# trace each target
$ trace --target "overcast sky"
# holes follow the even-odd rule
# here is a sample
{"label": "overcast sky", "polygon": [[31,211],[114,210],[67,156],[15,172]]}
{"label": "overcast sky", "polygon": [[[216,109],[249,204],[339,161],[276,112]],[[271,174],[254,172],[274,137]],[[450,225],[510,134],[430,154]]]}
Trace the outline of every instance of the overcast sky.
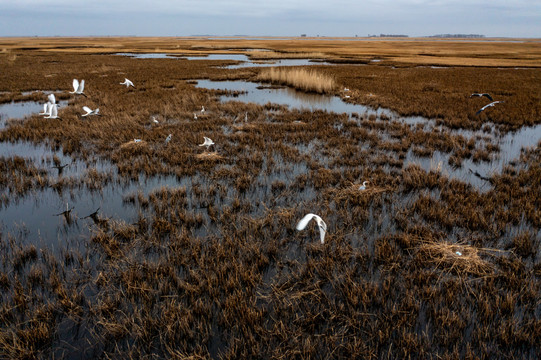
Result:
{"label": "overcast sky", "polygon": [[98,0],[90,1],[68,0],[0,0],[0,36],[57,36],[128,35],[149,36],[228,35],[281,36],[297,36],[304,33],[310,36],[365,36],[369,34],[403,34],[411,36],[420,36],[449,33],[480,34],[491,37],[541,37],[541,0],[376,0],[278,0],[155,0],[151,1],[135,0]]}

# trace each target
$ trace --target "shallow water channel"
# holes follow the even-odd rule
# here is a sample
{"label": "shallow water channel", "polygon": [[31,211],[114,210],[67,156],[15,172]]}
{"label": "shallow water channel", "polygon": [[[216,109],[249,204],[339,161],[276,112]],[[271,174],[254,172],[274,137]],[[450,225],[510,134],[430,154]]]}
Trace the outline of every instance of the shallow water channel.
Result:
{"label": "shallow water channel", "polygon": [[308,59],[284,59],[262,60],[252,61],[247,55],[241,54],[212,54],[205,56],[182,56],[164,53],[117,53],[113,55],[133,57],[135,59],[181,59],[193,61],[202,60],[222,60],[239,61],[238,64],[223,66],[227,69],[234,69],[252,67],[262,67],[285,66],[305,66],[321,64],[329,64],[331,63],[319,61],[315,62]]}
{"label": "shallow water channel", "polygon": [[[437,128],[436,121],[418,116],[414,117],[402,117],[388,109],[374,109],[367,106],[348,103],[338,96],[333,96],[304,93],[291,88],[269,88],[262,84],[242,81],[222,81],[200,80],[196,86],[203,88],[243,92],[238,95],[232,96],[224,95],[220,97],[222,102],[229,101],[253,102],[262,105],[270,103],[285,105],[291,109],[320,110],[339,114],[346,113],[352,121],[357,121],[359,114],[366,117],[373,115],[378,118],[383,115],[393,121],[397,121],[408,124],[413,128],[421,124],[425,130]],[[501,172],[505,166],[519,157],[522,149],[536,146],[541,139],[541,125],[529,127],[524,127],[517,131],[508,133],[502,136],[492,134],[488,135],[481,130],[475,131],[456,130],[439,126],[438,129],[468,138],[489,137],[500,146],[500,150],[496,157],[488,161],[475,162],[470,159],[464,160],[461,167],[456,168],[448,164],[450,155],[436,151],[429,157],[416,156],[410,149],[404,162],[404,166],[411,164],[417,164],[427,171],[439,167],[442,173],[449,177],[469,183],[482,191],[490,187],[487,182],[476,177],[469,170],[476,171],[485,176]],[[359,126],[363,126],[362,122],[358,122]]]}

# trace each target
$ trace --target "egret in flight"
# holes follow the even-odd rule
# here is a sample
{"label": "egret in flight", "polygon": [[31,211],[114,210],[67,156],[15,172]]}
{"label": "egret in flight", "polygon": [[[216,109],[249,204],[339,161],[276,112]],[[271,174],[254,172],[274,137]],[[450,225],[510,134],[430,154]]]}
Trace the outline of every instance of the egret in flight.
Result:
{"label": "egret in flight", "polygon": [[499,103],[503,103],[505,101],[494,101],[490,103],[481,108],[480,110],[476,112],[476,115],[480,114],[483,111],[489,107],[492,107]]}
{"label": "egret in flight", "polygon": [[51,113],[51,108],[53,104],[56,104],[55,94],[49,94],[48,97],[48,102],[44,104],[43,108],[43,112],[39,113],[39,115],[50,115]]}
{"label": "egret in flight", "polygon": [[204,137],[204,141],[203,143],[198,145],[199,146],[206,146],[208,151],[208,148],[212,145],[214,145],[214,143],[210,138],[206,137]]}
{"label": "egret in flight", "polygon": [[470,99],[472,97],[483,97],[483,96],[487,97],[490,101],[494,101],[490,94],[486,93],[474,93],[470,95]]}
{"label": "egret in flight", "polygon": [[52,106],[51,102],[48,102],[44,104],[43,108],[43,112],[40,112],[39,115],[50,115],[51,111],[51,106]]}
{"label": "egret in flight", "polygon": [[74,91],[72,92],[68,92],[71,94],[79,94],[84,96],[87,97],[87,95],[83,93],[84,89],[85,82],[84,78],[80,83],[77,79],[73,79],[73,85]]}
{"label": "egret in flight", "polygon": [[57,119],[62,120],[62,119],[58,117],[58,111],[57,104],[51,104],[50,107],[50,111],[49,115],[44,118],[49,119]]}
{"label": "egret in flight", "polygon": [[320,234],[320,238],[321,244],[324,244],[325,232],[326,234],[327,228],[326,223],[323,221],[321,217],[315,214],[311,213],[305,215],[298,223],[296,227],[296,228],[299,232],[300,231],[306,228],[307,224],[314,218],[319,228]]}
{"label": "egret in flight", "polygon": [[120,83],[122,85],[126,85],[127,88],[131,86],[135,88],[134,84],[133,83],[133,82],[126,78],[125,78],[124,82]]}
{"label": "egret in flight", "polygon": [[86,106],[83,106],[83,109],[86,113],[82,115],[83,117],[91,115],[100,115],[99,112],[99,108],[97,108],[94,110],[93,110]]}

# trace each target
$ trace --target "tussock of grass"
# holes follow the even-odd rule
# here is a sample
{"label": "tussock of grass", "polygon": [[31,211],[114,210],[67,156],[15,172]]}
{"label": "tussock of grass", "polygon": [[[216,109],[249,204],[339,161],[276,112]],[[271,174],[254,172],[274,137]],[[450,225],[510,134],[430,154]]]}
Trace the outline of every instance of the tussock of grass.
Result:
{"label": "tussock of grass", "polygon": [[223,156],[222,156],[216,152],[206,152],[196,155],[196,158],[200,160],[219,160],[223,159]]}
{"label": "tussock of grass", "polygon": [[130,141],[121,145],[120,148],[123,149],[134,148],[147,146],[148,144],[146,141],[142,140],[138,142],[136,142],[133,140]]}
{"label": "tussock of grass", "polygon": [[438,267],[464,275],[467,274],[479,275],[479,276],[491,274],[494,269],[493,264],[486,260],[482,259],[480,255],[489,255],[500,250],[479,248],[469,245],[463,244],[449,243],[444,241],[426,240],[420,243],[415,249],[419,258],[421,261],[434,264]]}
{"label": "tussock of grass", "polygon": [[263,71],[258,75],[257,80],[262,81],[268,81],[272,83],[278,83],[278,84],[291,86],[304,91],[322,93],[332,93],[336,87],[336,81],[331,77],[313,70],[301,69],[269,68]]}

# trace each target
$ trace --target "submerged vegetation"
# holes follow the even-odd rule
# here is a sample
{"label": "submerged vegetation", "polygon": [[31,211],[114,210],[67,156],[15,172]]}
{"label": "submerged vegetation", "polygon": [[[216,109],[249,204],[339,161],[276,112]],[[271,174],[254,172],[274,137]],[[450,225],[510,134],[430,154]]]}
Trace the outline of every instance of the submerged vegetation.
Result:
{"label": "submerged vegetation", "polygon": [[[224,69],[229,60],[137,59],[105,54],[112,39],[75,49],[68,39],[46,40],[30,49],[28,44],[0,53],[0,64],[9,70],[0,73],[0,102],[45,100],[45,90],[70,103],[59,108],[60,119],[44,119],[35,113],[21,120],[10,120],[0,132],[0,217],[28,199],[54,198],[48,215],[62,230],[56,236],[21,226],[15,229],[4,223],[0,233],[0,358],[470,358],[539,358],[541,337],[541,197],[541,144],[520,151],[517,157],[508,159],[503,135],[541,123],[540,74],[537,69],[501,69],[494,67],[426,68],[385,61],[367,65],[314,65],[309,69]],[[267,103],[263,105],[235,101],[240,92],[196,88],[194,78],[218,80],[265,80],[307,91],[339,95],[348,102],[388,107],[395,111],[346,114]],[[301,233],[294,226],[308,212],[318,213],[328,226],[323,245],[313,222]],[[35,143],[51,149],[51,153],[36,159],[25,153],[7,153],[8,144]],[[475,115],[485,100],[468,96],[480,90],[505,101],[504,106]],[[217,50],[215,42],[178,49],[174,39],[169,39],[171,52]],[[85,79],[88,98],[68,94],[73,78]],[[291,46],[272,41],[253,47],[291,53]],[[99,107],[101,116],[82,118],[82,106]],[[105,205],[111,197],[118,198],[123,210],[116,213]],[[299,53],[325,53],[320,48],[308,49],[305,41],[297,43]],[[146,51],[152,39],[126,39],[140,44],[134,50]],[[407,122],[400,115],[429,116],[414,125]],[[206,136],[216,143],[208,150],[198,146]],[[118,85],[125,77],[133,81],[136,89]],[[337,49],[328,57],[335,59],[348,49]],[[31,220],[31,211],[22,212],[21,221]],[[223,94],[230,95],[230,101],[219,101]],[[326,75],[310,85],[317,75]]]}

